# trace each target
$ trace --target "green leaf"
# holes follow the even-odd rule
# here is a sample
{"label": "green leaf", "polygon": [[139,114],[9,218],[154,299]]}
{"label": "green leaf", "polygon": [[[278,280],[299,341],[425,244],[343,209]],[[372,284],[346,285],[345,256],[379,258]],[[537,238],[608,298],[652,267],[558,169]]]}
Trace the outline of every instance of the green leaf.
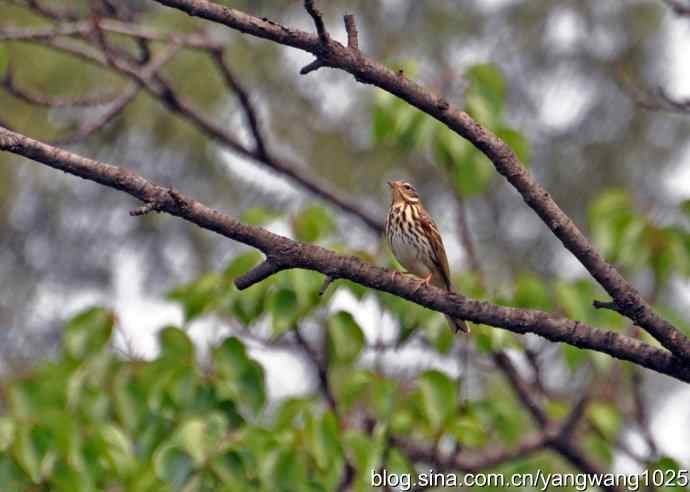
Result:
{"label": "green leaf", "polygon": [[15,431],[16,426],[14,421],[11,417],[5,416],[0,416],[0,452],[6,451],[11,445],[14,439]]}
{"label": "green leaf", "polygon": [[365,344],[365,338],[364,333],[351,314],[345,311],[339,311],[331,316],[328,321],[328,348],[332,360],[348,363],[354,361],[359,355]]}
{"label": "green leaf", "polygon": [[372,406],[381,421],[387,421],[392,415],[396,408],[400,398],[398,382],[393,380],[381,378],[377,378],[372,380],[370,387]]}
{"label": "green leaf", "polygon": [[429,340],[440,354],[448,354],[452,348],[455,342],[455,334],[453,330],[451,330],[445,317],[434,312],[427,312],[428,316],[424,323],[424,332]]}
{"label": "green leaf", "polygon": [[493,64],[479,64],[473,66],[466,72],[465,76],[470,83],[469,87],[466,93],[467,112],[480,122],[491,128],[495,126],[502,116],[506,87],[505,81],[499,68]]}
{"label": "green leaf", "polygon": [[622,422],[622,417],[618,409],[614,406],[610,404],[597,401],[589,405],[587,412],[593,423],[607,439],[615,439],[620,431]]}
{"label": "green leaf", "polygon": [[288,449],[275,448],[262,456],[261,470],[260,471],[265,490],[277,491],[302,490],[301,488],[291,489],[298,484],[304,484],[307,479],[307,473],[305,459],[304,455],[295,453]]}
{"label": "green leaf", "polygon": [[113,313],[102,308],[91,308],[79,314],[70,320],[65,328],[63,344],[66,353],[71,357],[75,359],[82,359],[104,349],[107,345],[111,337],[115,319]]}
{"label": "green leaf", "polygon": [[234,337],[229,337],[219,346],[214,349],[212,353],[213,366],[216,373],[216,377],[214,382],[216,390],[221,398],[233,400],[246,411],[252,414],[258,413],[265,403],[266,397],[263,368],[255,361],[248,357],[244,346],[240,340]]}
{"label": "green leaf", "polygon": [[256,284],[236,295],[231,300],[229,308],[232,315],[239,319],[245,325],[249,325],[264,315],[267,309],[266,304],[268,296],[271,291],[271,287],[276,279],[267,279]]}
{"label": "green leaf", "polygon": [[556,285],[556,296],[560,305],[564,308],[567,316],[571,318],[583,321],[587,319],[593,296],[593,289],[591,289],[587,280],[580,280],[573,283],[569,283],[561,282]]}
{"label": "green leaf", "polygon": [[685,199],[687,200],[682,201],[680,205],[680,208],[682,212],[686,215],[686,216],[690,221],[690,199]]}
{"label": "green leaf", "polygon": [[332,233],[335,229],[335,223],[330,212],[326,208],[318,206],[311,206],[301,211],[292,221],[292,228],[296,238],[301,241],[308,242],[314,242]]}
{"label": "green leaf", "polygon": [[101,449],[101,457],[107,461],[114,472],[120,476],[127,476],[137,467],[138,461],[137,457],[134,452],[134,447],[132,442],[122,429],[115,425],[110,423],[103,424],[98,432],[99,437],[104,446]]}
{"label": "green leaf", "polygon": [[169,444],[163,444],[156,452],[153,457],[153,465],[157,476],[171,485],[174,490],[180,490],[188,480],[193,470],[193,459],[179,447]]}
{"label": "green leaf", "polygon": [[259,252],[253,250],[235,257],[226,268],[223,274],[226,279],[233,279],[248,272],[250,269],[259,264],[262,258]]}
{"label": "green leaf", "polygon": [[320,305],[321,298],[319,292],[324,280],[323,276],[319,273],[311,271],[299,269],[293,269],[279,274],[284,281],[283,285],[294,291],[297,297],[296,301],[300,308],[299,317],[302,317],[306,314],[313,308]]}
{"label": "green leaf", "polygon": [[377,145],[384,143],[395,131],[395,118],[391,106],[393,96],[386,92],[381,91],[377,91],[376,96],[375,105],[373,110],[372,123],[372,134],[374,143]]}
{"label": "green leaf", "polygon": [[187,361],[194,361],[194,346],[188,335],[182,330],[173,326],[168,326],[159,332],[159,341],[162,358],[169,358],[178,362]]}
{"label": "green leaf", "polygon": [[383,452],[383,435],[381,435],[380,428],[376,428],[374,436],[370,436],[360,431],[356,430],[347,432],[344,437],[344,441],[347,448],[352,456],[352,463],[357,470],[362,474],[369,474],[371,470],[378,469],[381,465],[381,460]]}
{"label": "green leaf", "polygon": [[262,207],[253,207],[244,211],[240,216],[240,221],[251,225],[262,226],[274,221],[280,216],[280,212]]}
{"label": "green leaf", "polygon": [[25,424],[17,427],[12,453],[17,463],[27,475],[33,483],[39,483],[41,476],[41,458],[35,442],[32,435],[32,430],[31,426]]}
{"label": "green leaf", "polygon": [[511,128],[503,127],[496,131],[497,136],[505,142],[515,153],[525,167],[529,167],[529,162],[531,155],[531,148],[528,140],[523,134]]}
{"label": "green leaf", "polygon": [[454,187],[459,194],[465,197],[470,197],[484,192],[488,187],[495,174],[494,169],[488,158],[478,151],[473,149],[465,158],[457,161],[452,175]]}
{"label": "green leaf", "polygon": [[247,473],[241,455],[234,451],[215,456],[210,465],[213,471],[228,488],[227,490],[251,490],[250,484],[243,479]]}
{"label": "green leaf", "polygon": [[593,240],[607,259],[618,262],[625,260],[631,266],[639,266],[649,254],[642,246],[642,236],[645,231],[646,221],[634,213],[632,199],[626,190],[620,189],[610,189],[600,194],[592,203],[588,212],[590,228]]}
{"label": "green leaf", "polygon": [[6,45],[2,45],[0,48],[0,79],[4,78],[6,74],[7,70],[9,66],[9,51]]}
{"label": "green leaf", "polygon": [[338,405],[344,409],[350,409],[358,402],[363,400],[371,386],[373,379],[371,372],[365,369],[354,367],[347,365],[332,365],[329,369],[329,376]]}
{"label": "green leaf", "polygon": [[590,360],[590,355],[587,351],[577,347],[566,344],[563,344],[562,347],[564,359],[568,368],[572,371],[577,369]]}
{"label": "green leaf", "polygon": [[458,442],[464,446],[472,448],[478,448],[484,446],[487,440],[487,435],[482,423],[479,419],[471,415],[455,417],[449,425],[449,431]]}
{"label": "green leaf", "polygon": [[338,426],[335,417],[331,411],[325,411],[321,419],[312,418],[310,423],[311,447],[313,455],[319,468],[324,469],[331,467],[334,462],[340,455],[341,451],[338,434]]}
{"label": "green leaf", "polygon": [[268,301],[268,308],[272,315],[273,336],[277,337],[287,331],[294,326],[297,318],[297,297],[295,293],[292,289],[283,288],[274,292],[270,297]]}
{"label": "green leaf", "polygon": [[516,281],[515,292],[513,298],[513,305],[516,307],[540,309],[546,311],[552,310],[552,304],[550,295],[544,282],[537,276],[529,274],[520,274]]}
{"label": "green leaf", "polygon": [[206,459],[208,455],[208,450],[206,444],[206,426],[204,420],[198,418],[194,418],[183,423],[177,433],[177,441],[179,445],[193,460],[197,466],[202,464]]}
{"label": "green leaf", "polygon": [[133,431],[138,428],[145,417],[147,410],[145,403],[145,395],[141,385],[133,380],[131,368],[125,366],[116,373],[112,381],[112,401],[115,413],[118,419],[129,432]]}
{"label": "green leaf", "polygon": [[186,322],[190,322],[211,310],[220,300],[223,293],[223,289],[226,284],[222,275],[216,272],[211,272],[202,276],[192,283],[180,286],[169,293],[168,297],[172,300],[179,302],[183,305],[184,314]]}
{"label": "green leaf", "polygon": [[469,157],[473,150],[470,144],[445,126],[437,126],[433,144],[435,161],[439,163],[446,171],[451,172],[456,168],[456,163]]}
{"label": "green leaf", "polygon": [[421,407],[423,413],[431,428],[434,433],[441,431],[448,420],[456,412],[458,393],[456,383],[452,380],[444,373],[437,370],[430,370],[422,374],[418,380],[418,386],[420,391]]}
{"label": "green leaf", "polygon": [[663,282],[669,279],[672,274],[683,275],[687,276],[690,272],[690,252],[685,245],[690,239],[685,231],[671,226],[662,228],[649,226],[647,228],[647,235],[650,242],[651,250],[650,262],[653,269],[659,282]]}
{"label": "green leaf", "polygon": [[416,474],[415,468],[406,455],[396,448],[392,448],[388,451],[387,462],[385,467],[390,473],[394,473],[400,476],[409,476],[412,480]]}
{"label": "green leaf", "polygon": [[314,402],[309,399],[299,398],[288,398],[282,402],[274,417],[274,424],[277,429],[289,429],[299,424],[297,422],[303,422],[306,417],[310,414]]}

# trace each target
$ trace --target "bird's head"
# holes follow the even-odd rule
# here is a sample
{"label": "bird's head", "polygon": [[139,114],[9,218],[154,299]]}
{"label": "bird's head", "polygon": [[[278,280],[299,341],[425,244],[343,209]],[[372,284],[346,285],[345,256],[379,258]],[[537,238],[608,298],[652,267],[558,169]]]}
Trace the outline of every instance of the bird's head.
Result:
{"label": "bird's head", "polygon": [[407,182],[403,181],[389,181],[388,185],[391,189],[393,203],[401,203],[403,202],[413,204],[417,204],[420,202],[420,198],[417,192],[413,186]]}

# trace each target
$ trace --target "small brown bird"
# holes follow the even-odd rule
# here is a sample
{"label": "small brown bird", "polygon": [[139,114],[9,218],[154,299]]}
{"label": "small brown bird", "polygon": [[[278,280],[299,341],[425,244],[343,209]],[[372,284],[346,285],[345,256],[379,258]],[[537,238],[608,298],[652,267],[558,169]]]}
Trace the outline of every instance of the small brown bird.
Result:
{"label": "small brown bird", "polygon": [[[410,273],[421,278],[420,286],[429,284],[452,291],[447,257],[441,236],[436,225],[422,204],[419,195],[411,184],[401,181],[389,181],[388,184],[392,191],[392,201],[385,225],[385,234],[392,251],[399,262]],[[458,331],[469,333],[470,329],[463,320],[446,316],[451,327]]]}

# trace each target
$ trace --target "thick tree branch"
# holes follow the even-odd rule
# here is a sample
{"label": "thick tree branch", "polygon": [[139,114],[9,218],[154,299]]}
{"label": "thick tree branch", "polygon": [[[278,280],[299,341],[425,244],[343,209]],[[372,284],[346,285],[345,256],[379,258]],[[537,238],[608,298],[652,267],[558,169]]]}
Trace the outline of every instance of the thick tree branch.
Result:
{"label": "thick tree branch", "polygon": [[331,39],[325,51],[320,37],[205,0],[153,0],[159,3],[251,35],[310,52],[328,66],[348,71],[360,82],[372,84],[397,96],[445,124],[452,130],[469,141],[489,158],[497,170],[516,188],[524,200],[612,297],[625,315],[647,331],[677,356],[690,360],[690,340],[669,322],[658,316],[635,288],[625,280],[613,266],[609,264],[521,162],[509,146],[489,130],[481,126],[466,113],[451,105],[443,98],[406,77],[353,49]]}
{"label": "thick tree branch", "polygon": [[391,293],[429,308],[463,319],[506,329],[518,333],[535,333],[552,341],[565,342],[581,348],[596,350],[620,359],[626,360],[690,383],[690,365],[685,361],[662,349],[651,346],[633,338],[614,332],[600,330],[566,318],[537,310],[512,308],[475,300],[431,286],[420,288],[417,280],[369,264],[356,257],[340,255],[315,245],[302,243],[277,235],[258,227],[243,224],[173,190],[150,182],[130,170],[83,157],[59,148],[54,147],[0,127],[0,149],[25,157],[63,171],[125,192],[146,203],[156,203],[155,209],[177,216],[224,236],[256,248],[263,252],[274,266],[284,269],[299,268],[317,271],[335,279],[345,278],[371,288]]}

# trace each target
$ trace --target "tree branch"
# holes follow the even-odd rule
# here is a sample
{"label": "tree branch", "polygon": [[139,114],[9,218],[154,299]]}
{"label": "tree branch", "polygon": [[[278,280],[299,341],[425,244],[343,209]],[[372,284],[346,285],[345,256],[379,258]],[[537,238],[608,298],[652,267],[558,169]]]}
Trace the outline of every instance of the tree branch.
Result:
{"label": "tree branch", "polygon": [[504,374],[510,383],[519,399],[523,405],[529,412],[537,424],[542,428],[546,428],[549,424],[549,420],[546,414],[542,408],[541,402],[536,399],[534,393],[525,380],[519,375],[517,370],[505,352],[497,352],[492,355],[497,366]]}
{"label": "tree branch", "polygon": [[439,458],[436,450],[425,446],[397,438],[393,438],[393,444],[404,452],[406,456],[414,462],[420,462],[432,464],[437,471],[459,470],[466,473],[475,473],[489,468],[493,468],[507,462],[526,457],[545,448],[547,437],[543,432],[537,432],[527,436],[514,448],[509,449],[501,447],[469,453],[459,452],[446,459]]}
{"label": "tree branch", "polygon": [[305,8],[312,18],[314,22],[317,32],[319,38],[321,42],[325,46],[327,46],[330,40],[330,36],[326,30],[322,15],[322,13],[318,10],[314,4],[314,0],[305,0],[304,3]]}
{"label": "tree branch", "polygon": [[456,203],[458,232],[461,244],[467,256],[469,268],[477,277],[479,285],[482,289],[486,288],[486,282],[482,268],[474,246],[471,232],[467,222],[467,209],[465,200],[459,195],[455,197]]}
{"label": "tree branch", "polygon": [[522,163],[508,145],[489,130],[481,126],[466,113],[454,107],[441,97],[404,76],[353,49],[346,47],[331,39],[326,53],[320,36],[291,28],[204,0],[153,0],[163,5],[178,9],[188,14],[222,24],[238,31],[312,53],[329,66],[350,72],[359,82],[372,84],[397,96],[443,123],[460,136],[467,139],[490,159],[497,171],[505,177],[522,196],[524,200],[612,297],[625,315],[647,331],[665,347],[681,358],[690,359],[690,340],[669,322],[658,316],[635,288],[610,264],[603,257]]}
{"label": "tree branch", "polygon": [[293,331],[297,343],[306,355],[317,375],[319,388],[332,411],[337,415],[338,411],[337,403],[333,393],[328,373],[328,363],[321,358],[316,350],[312,348],[302,334],[299,326],[296,326]]}
{"label": "tree branch", "polygon": [[251,103],[249,95],[230,68],[224,58],[222,50],[213,50],[212,56],[226,84],[236,95],[243,109],[245,114],[255,141],[255,154],[260,158],[265,158],[267,154],[266,144],[258,122],[258,118],[254,107]]}
{"label": "tree branch", "polygon": [[267,260],[258,265],[245,274],[235,279],[234,283],[238,289],[243,290],[267,278],[276,273],[277,273],[287,268],[268,258]]}
{"label": "tree branch", "polygon": [[578,347],[603,352],[620,359],[626,360],[690,383],[690,366],[685,361],[662,349],[654,347],[628,336],[613,332],[600,330],[566,318],[537,310],[512,308],[475,300],[431,286],[420,287],[416,280],[367,263],[354,256],[341,255],[315,245],[298,242],[257,227],[243,224],[176,191],[150,182],[130,170],[87,158],[46,144],[0,127],[0,149],[26,157],[54,168],[125,192],[146,203],[156,203],[156,209],[182,218],[214,232],[258,249],[264,253],[270,261],[284,269],[301,268],[319,272],[334,279],[344,278],[371,288],[391,293],[429,308],[458,318],[502,328],[518,333],[534,333],[553,341],[565,342]]}
{"label": "tree branch", "polygon": [[87,45],[78,44],[69,39],[56,39],[52,36],[36,38],[32,37],[21,40],[42,43],[54,49],[68,53],[85,61],[103,67],[113,69],[140,84],[150,94],[157,99],[169,110],[190,123],[210,138],[240,155],[268,168],[291,179],[311,193],[359,219],[377,235],[383,233],[383,222],[364,207],[301,170],[307,166],[271,155],[262,156],[241,144],[237,138],[224,128],[207,119],[204,114],[194,108],[189,101],[174,94],[170,84],[158,74],[152,81],[142,77],[138,67],[110,53],[109,59],[99,50]]}
{"label": "tree branch", "polygon": [[680,0],[663,0],[666,5],[678,16],[690,16],[690,4],[684,3]]}
{"label": "tree branch", "polygon": [[[604,471],[598,464],[594,462],[580,449],[572,435],[578,422],[584,414],[588,401],[588,395],[583,395],[574,405],[569,415],[558,424],[553,423],[548,417],[541,402],[536,399],[530,386],[519,374],[509,357],[503,352],[496,352],[493,357],[498,367],[502,370],[522,404],[527,409],[539,426],[546,437],[544,446],[558,453],[575,467],[585,473],[593,475],[600,475]],[[611,486],[604,486],[604,489],[610,492],[617,492],[621,489]]]}
{"label": "tree branch", "polygon": [[4,78],[0,83],[7,93],[19,100],[32,105],[53,108],[57,108],[104,105],[113,103],[119,96],[115,93],[94,94],[82,96],[74,96],[52,97],[36,92],[19,87],[14,79],[14,74],[9,66],[7,72]]}
{"label": "tree branch", "polygon": [[344,22],[346,30],[348,37],[348,48],[355,50],[359,50],[358,32],[354,15],[350,14],[344,15]]}

